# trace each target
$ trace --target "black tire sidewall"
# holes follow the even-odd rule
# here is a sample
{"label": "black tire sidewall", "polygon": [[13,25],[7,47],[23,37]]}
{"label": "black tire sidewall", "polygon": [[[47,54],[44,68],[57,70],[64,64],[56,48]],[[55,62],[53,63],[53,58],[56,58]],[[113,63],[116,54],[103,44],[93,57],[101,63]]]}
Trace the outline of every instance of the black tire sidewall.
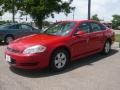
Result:
{"label": "black tire sidewall", "polygon": [[[110,41],[107,40],[104,45],[104,47],[102,53],[106,55],[110,53],[111,49],[111,46]],[[106,47],[106,43],[109,43],[110,45],[110,47],[109,52],[106,52],[105,47]]]}
{"label": "black tire sidewall", "polygon": [[[69,57],[70,59],[68,52],[66,50],[62,49],[58,49],[54,51],[51,57],[50,63],[50,67],[53,71],[57,71],[58,72],[64,70],[67,66],[69,62]],[[60,52],[65,54],[66,56],[66,63],[63,68],[59,68],[61,69],[56,68],[54,61],[55,63],[55,57],[59,52],[60,54]]]}

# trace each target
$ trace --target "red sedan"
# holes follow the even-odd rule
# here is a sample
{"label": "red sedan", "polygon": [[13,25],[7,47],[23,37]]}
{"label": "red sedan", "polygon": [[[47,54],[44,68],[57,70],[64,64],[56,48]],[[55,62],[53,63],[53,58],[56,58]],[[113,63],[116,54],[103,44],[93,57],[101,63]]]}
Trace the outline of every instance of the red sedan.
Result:
{"label": "red sedan", "polygon": [[12,66],[17,68],[28,69],[36,69],[45,68],[49,66],[52,70],[59,71],[64,70],[70,61],[73,61],[86,56],[100,52],[107,54],[110,52],[111,46],[114,41],[115,36],[113,31],[100,23],[95,21],[89,20],[83,20],[81,21],[63,21],[56,24],[55,24],[42,33],[40,34],[36,34],[28,36],[18,39],[14,41],[9,45],[8,46],[5,52],[6,56],[6,61]]}

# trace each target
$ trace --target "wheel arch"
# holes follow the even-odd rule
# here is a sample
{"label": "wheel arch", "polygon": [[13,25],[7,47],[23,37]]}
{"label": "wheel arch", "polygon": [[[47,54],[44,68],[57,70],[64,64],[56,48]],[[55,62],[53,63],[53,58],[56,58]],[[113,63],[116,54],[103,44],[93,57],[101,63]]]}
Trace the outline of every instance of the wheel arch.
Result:
{"label": "wheel arch", "polygon": [[109,41],[112,46],[112,39],[111,38],[107,38],[106,41]]}
{"label": "wheel arch", "polygon": [[63,49],[67,51],[70,58],[71,60],[71,53],[68,47],[64,45],[59,45],[61,46],[58,46],[54,49],[53,49],[51,54],[50,57],[51,58],[53,54],[56,50]]}
{"label": "wheel arch", "polygon": [[12,37],[14,40],[15,38],[13,34],[7,34],[4,38],[5,43],[6,41],[7,36],[8,37]]}
{"label": "wheel arch", "polygon": [[8,34],[4,37],[4,41],[7,37],[13,37],[15,39],[14,35],[12,34]]}
{"label": "wheel arch", "polygon": [[[71,61],[70,53],[69,48],[65,47],[67,46],[62,45],[60,46],[59,46],[55,48],[54,49],[51,54],[50,56],[49,67],[54,71],[61,71],[65,69],[66,67]],[[53,57],[56,53],[54,53],[58,51],[56,50],[60,51],[58,50],[62,50],[67,51],[68,55],[67,53],[68,57],[67,61],[65,65],[65,66],[60,69],[57,69],[54,65],[53,60],[54,62]]]}

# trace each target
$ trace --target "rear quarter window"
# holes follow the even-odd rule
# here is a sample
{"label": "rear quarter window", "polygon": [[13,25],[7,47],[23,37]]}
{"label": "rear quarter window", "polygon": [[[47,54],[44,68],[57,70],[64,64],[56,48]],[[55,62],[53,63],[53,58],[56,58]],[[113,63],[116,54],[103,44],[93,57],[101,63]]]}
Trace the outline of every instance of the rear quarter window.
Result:
{"label": "rear quarter window", "polygon": [[101,30],[106,30],[107,29],[105,25],[101,24],[100,23]]}

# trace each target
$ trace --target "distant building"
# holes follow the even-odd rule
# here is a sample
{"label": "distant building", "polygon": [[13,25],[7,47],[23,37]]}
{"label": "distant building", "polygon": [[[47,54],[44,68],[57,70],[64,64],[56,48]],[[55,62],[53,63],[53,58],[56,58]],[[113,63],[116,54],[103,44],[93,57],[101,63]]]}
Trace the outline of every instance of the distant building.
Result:
{"label": "distant building", "polygon": [[110,21],[100,21],[100,22],[109,28],[112,28],[112,22]]}

